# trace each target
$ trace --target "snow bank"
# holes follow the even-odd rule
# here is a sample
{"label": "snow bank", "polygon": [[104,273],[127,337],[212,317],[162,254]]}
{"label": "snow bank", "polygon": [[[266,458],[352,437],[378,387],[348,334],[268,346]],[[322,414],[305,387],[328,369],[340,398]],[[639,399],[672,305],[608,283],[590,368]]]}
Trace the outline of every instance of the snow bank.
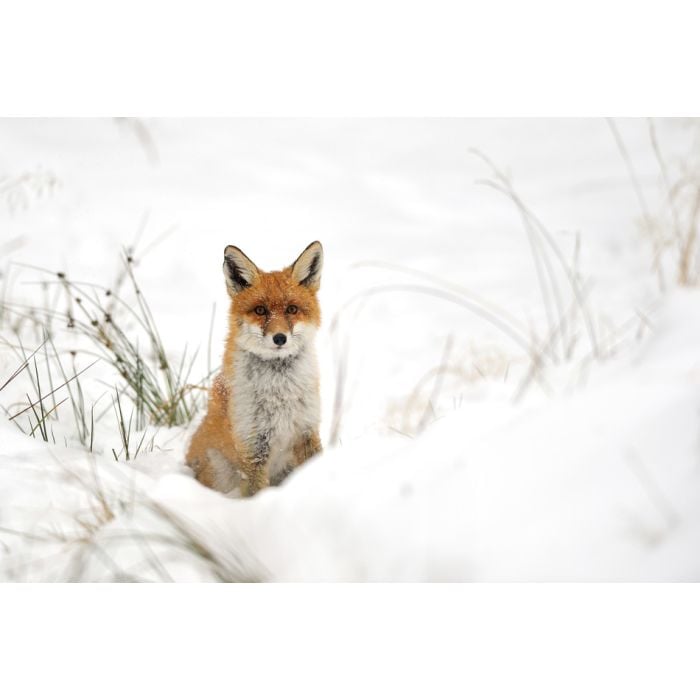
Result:
{"label": "snow bank", "polygon": [[[283,487],[268,490],[247,501],[230,500],[199,485],[170,457],[164,475],[152,458],[143,459],[129,475],[139,481],[127,485],[121,464],[95,459],[103,488],[127,504],[126,512],[103,525],[93,539],[99,556],[80,545],[63,546],[80,561],[80,577],[113,580],[116,572],[139,579],[215,580],[228,576],[244,580],[305,581],[474,580],[697,580],[700,576],[700,368],[700,323],[700,292],[672,294],[657,313],[654,333],[636,350],[603,366],[585,388],[571,395],[517,405],[497,399],[470,403],[431,424],[421,436],[366,439],[326,453],[297,472]],[[14,522],[8,515],[20,512],[21,527],[31,532],[75,530],[75,516],[89,512],[84,491],[70,472],[89,482],[91,469],[85,454],[58,448],[50,450],[3,427],[2,488],[4,524]],[[158,538],[182,539],[182,528],[207,547],[220,566],[213,569],[193,553],[192,544],[178,548]],[[62,576],[55,566],[32,563],[30,550],[22,550],[27,575]],[[72,569],[60,559],[63,573]],[[41,552],[40,542],[29,549]]]}

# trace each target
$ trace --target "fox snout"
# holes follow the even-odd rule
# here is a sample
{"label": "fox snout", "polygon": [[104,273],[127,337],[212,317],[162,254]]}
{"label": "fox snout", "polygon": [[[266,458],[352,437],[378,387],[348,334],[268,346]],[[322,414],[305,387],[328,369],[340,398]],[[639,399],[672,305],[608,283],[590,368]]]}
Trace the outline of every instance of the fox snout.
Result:
{"label": "fox snout", "polygon": [[269,345],[271,340],[273,348],[279,349],[286,345],[294,333],[294,324],[292,320],[283,316],[277,318],[273,317],[267,322],[263,324],[262,330],[262,334],[266,345]]}

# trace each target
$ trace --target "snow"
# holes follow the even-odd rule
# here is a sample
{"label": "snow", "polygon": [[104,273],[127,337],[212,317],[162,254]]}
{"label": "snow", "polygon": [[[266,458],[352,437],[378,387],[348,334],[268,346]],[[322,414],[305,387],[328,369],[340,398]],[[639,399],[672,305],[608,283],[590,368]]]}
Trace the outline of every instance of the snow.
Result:
{"label": "snow", "polygon": [[[229,499],[199,485],[182,460],[193,427],[146,428],[148,448],[130,462],[111,454],[121,444],[110,410],[98,423],[93,454],[79,443],[68,403],[51,423],[57,443],[23,435],[9,420],[0,420],[0,576],[10,580],[528,581],[533,580],[699,580],[700,563],[700,290],[656,282],[650,243],[640,231],[640,206],[625,165],[605,120],[150,120],[144,123],[153,142],[142,148],[133,123],[91,120],[7,120],[0,122],[0,178],[27,175],[58,184],[9,201],[0,188],[4,300],[41,306],[43,273],[17,263],[65,271],[74,279],[111,285],[118,274],[120,249],[142,231],[136,254],[138,279],[174,360],[186,345],[201,348],[193,376],[206,374],[209,324],[215,302],[212,361],[216,365],[225,335],[226,294],[219,267],[224,246],[235,243],[264,269],[289,264],[314,238],[323,241],[326,259],[321,294],[324,322],[318,343],[322,366],[324,452],[285,482],[248,500]],[[471,150],[475,147],[509,175],[519,196],[547,227],[567,262],[573,260],[579,235],[578,271],[600,352],[598,358],[581,314],[571,316],[572,351],[527,381],[530,359],[516,341],[461,304],[467,296],[497,308],[525,338],[546,335],[546,315],[522,218],[510,199],[477,181],[494,178],[490,167]],[[667,206],[659,170],[643,120],[617,120],[648,207],[655,215]],[[655,124],[671,170],[692,152],[696,130],[686,122],[666,121]],[[12,321],[5,316],[0,323],[0,386],[18,364]],[[119,377],[101,361],[83,377],[89,401],[96,401]],[[0,393],[0,406],[20,405],[30,385],[24,373]],[[55,344],[62,349],[84,349],[70,331],[59,330]],[[563,304],[577,307],[567,280],[558,272]],[[340,365],[343,415],[334,412]]]}

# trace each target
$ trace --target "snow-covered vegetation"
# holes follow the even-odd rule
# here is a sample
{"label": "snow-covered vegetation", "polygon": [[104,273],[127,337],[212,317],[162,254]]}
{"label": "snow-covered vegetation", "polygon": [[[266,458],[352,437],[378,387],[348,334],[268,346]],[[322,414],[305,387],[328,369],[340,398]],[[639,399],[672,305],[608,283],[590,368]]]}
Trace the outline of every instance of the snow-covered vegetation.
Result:
{"label": "snow-covered vegetation", "polygon": [[[700,574],[700,173],[697,123],[680,120],[3,120],[0,130],[0,579],[21,581],[572,580],[699,580]],[[322,370],[324,452],[283,483],[246,500],[227,498],[196,483],[182,456],[203,409],[225,338],[227,299],[221,268],[223,248],[234,243],[266,270],[286,266],[314,238],[324,242],[323,325],[318,341]]]}

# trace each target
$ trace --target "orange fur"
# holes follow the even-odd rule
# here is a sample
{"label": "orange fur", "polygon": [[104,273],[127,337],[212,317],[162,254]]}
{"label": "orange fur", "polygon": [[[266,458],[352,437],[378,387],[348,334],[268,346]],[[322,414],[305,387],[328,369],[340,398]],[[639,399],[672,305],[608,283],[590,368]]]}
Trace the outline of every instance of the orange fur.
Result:
{"label": "orange fur", "polygon": [[[250,436],[241,435],[232,417],[235,412],[233,404],[246,398],[235,395],[236,359],[242,351],[239,335],[244,325],[257,330],[263,340],[281,332],[292,336],[297,323],[318,327],[321,319],[317,293],[319,285],[322,250],[318,242],[310,245],[294,264],[280,271],[262,272],[238,250],[229,247],[242,267],[235,270],[234,279],[240,280],[239,272],[246,277],[246,286],[237,286],[227,277],[231,299],[229,313],[229,330],[225,346],[221,373],[215,378],[210,391],[206,416],[192,438],[186,457],[187,464],[192,467],[198,480],[209,487],[224,491],[239,487],[242,495],[250,495],[269,485],[271,480],[266,465],[252,453]],[[279,483],[288,473],[322,449],[317,424],[293,436],[289,457],[282,472],[273,478],[272,484]],[[319,256],[312,269],[299,263],[317,250]],[[299,280],[300,276],[319,268],[312,282]],[[319,388],[317,378],[310,390],[318,396]],[[230,466],[230,481],[221,477],[229,473],[221,464]],[[284,405],[279,410],[296,411],[295,406]],[[255,312],[262,307],[267,312],[263,315]],[[224,269],[225,275],[230,275],[225,264]],[[306,401],[302,399],[299,404],[305,405]]]}

